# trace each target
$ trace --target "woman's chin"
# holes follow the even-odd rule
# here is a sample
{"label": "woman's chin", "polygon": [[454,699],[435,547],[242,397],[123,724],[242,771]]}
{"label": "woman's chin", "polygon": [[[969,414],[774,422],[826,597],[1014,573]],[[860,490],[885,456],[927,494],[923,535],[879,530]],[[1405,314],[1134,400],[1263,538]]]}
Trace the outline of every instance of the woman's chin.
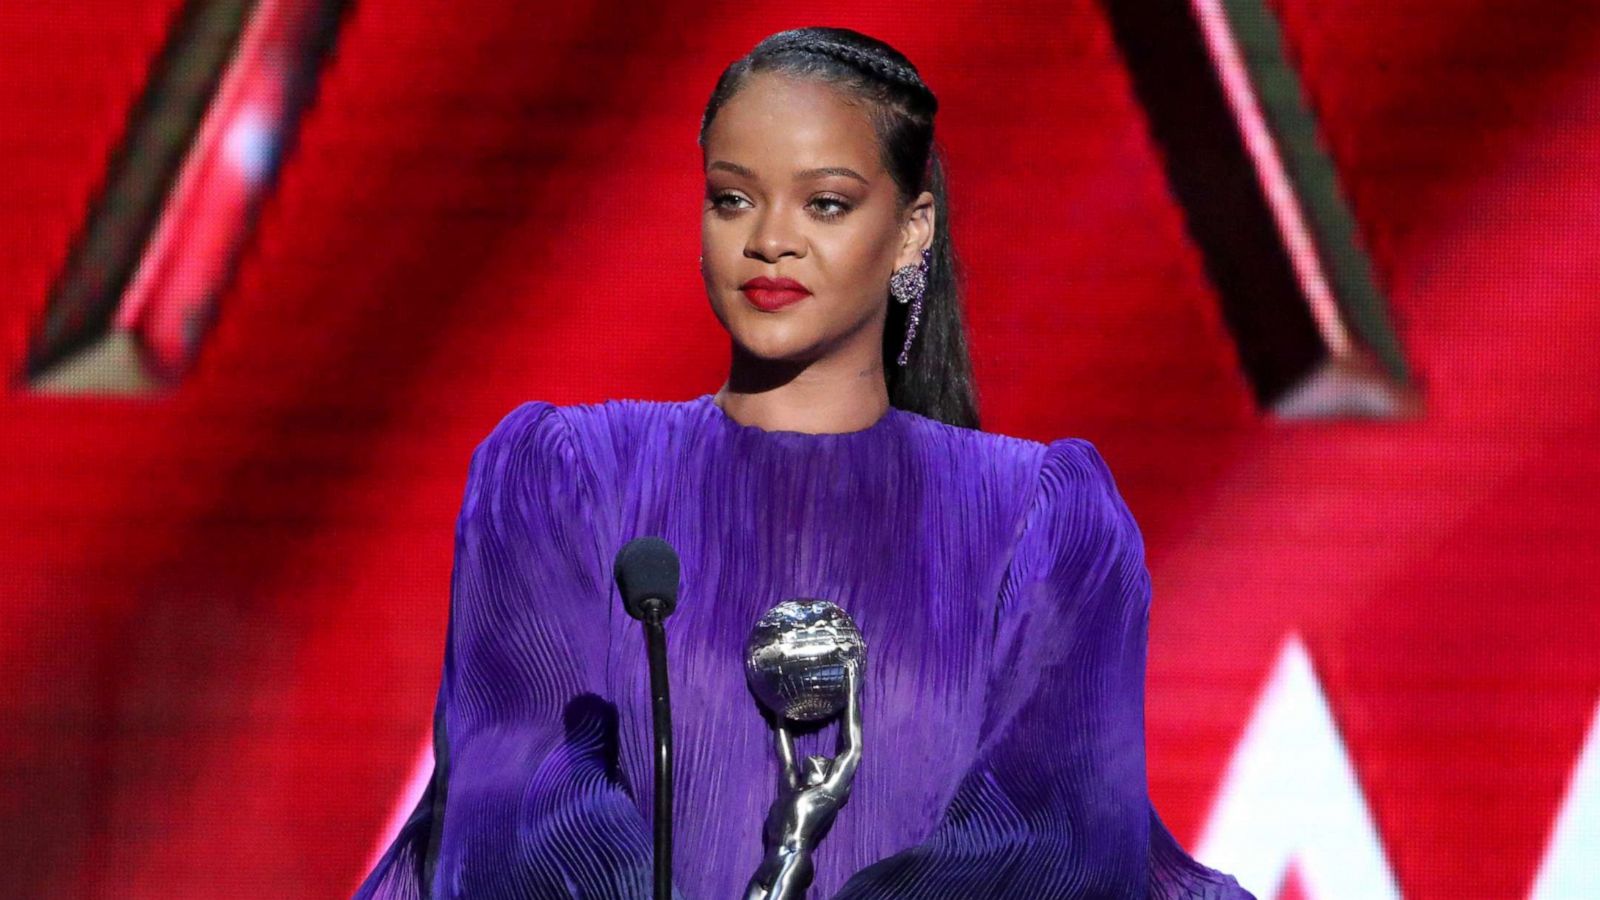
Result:
{"label": "woman's chin", "polygon": [[745,355],[754,360],[778,366],[787,365],[803,365],[815,360],[819,354],[815,343],[808,341],[790,341],[759,340],[738,342]]}
{"label": "woman's chin", "polygon": [[807,330],[791,327],[786,323],[762,323],[756,327],[740,329],[733,338],[749,356],[776,363],[797,363],[809,361],[817,355],[819,343],[816,335]]}

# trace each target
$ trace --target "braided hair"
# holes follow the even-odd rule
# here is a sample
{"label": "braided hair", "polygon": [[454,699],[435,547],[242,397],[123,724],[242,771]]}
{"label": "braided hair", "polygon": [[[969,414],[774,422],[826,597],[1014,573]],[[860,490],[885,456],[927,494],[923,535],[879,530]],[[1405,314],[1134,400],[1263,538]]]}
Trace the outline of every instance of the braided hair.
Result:
{"label": "braided hair", "polygon": [[748,54],[730,64],[718,79],[704,112],[698,142],[704,151],[706,136],[718,112],[755,72],[768,72],[827,81],[867,101],[885,168],[894,180],[902,206],[927,190],[933,194],[936,220],[921,322],[904,367],[896,364],[907,323],[908,305],[890,302],[887,284],[883,292],[888,310],[882,349],[890,405],[954,425],[975,429],[979,427],[977,400],[960,298],[957,262],[950,237],[944,165],[934,138],[934,118],[939,103],[914,66],[903,54],[884,42],[847,28],[805,27],[776,33],[762,40]]}

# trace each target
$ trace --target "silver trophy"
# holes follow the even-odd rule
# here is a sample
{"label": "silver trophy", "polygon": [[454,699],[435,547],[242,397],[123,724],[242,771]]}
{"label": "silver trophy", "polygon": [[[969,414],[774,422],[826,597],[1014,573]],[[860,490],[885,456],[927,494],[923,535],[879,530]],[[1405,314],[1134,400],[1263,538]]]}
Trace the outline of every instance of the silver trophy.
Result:
{"label": "silver trophy", "polygon": [[[826,600],[796,599],[783,602],[763,615],[753,630],[746,647],[747,675],[752,691],[774,715],[775,740],[781,767],[777,793],[765,822],[766,856],[747,888],[746,900],[801,900],[813,878],[812,852],[848,798],[862,752],[861,669],[865,660],[865,644],[853,620],[838,606]],[[844,711],[836,757],[808,756],[803,771],[796,765],[793,739],[786,723],[822,721]]]}

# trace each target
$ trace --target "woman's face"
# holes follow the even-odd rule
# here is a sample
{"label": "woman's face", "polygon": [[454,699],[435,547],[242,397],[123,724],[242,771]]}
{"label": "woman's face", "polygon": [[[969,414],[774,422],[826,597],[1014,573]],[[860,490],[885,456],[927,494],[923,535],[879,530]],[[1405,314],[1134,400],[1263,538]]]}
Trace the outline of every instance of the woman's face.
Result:
{"label": "woman's face", "polygon": [[[714,312],[740,348],[759,358],[803,362],[837,354],[868,365],[880,364],[889,279],[895,267],[918,264],[922,247],[931,245],[933,222],[932,194],[925,192],[905,210],[899,207],[895,183],[881,164],[878,143],[865,106],[852,104],[837,89],[823,83],[758,72],[721,108],[705,138],[706,190],[702,227],[703,277]],[[744,288],[752,278],[796,280],[810,293],[793,303],[783,294]]]}

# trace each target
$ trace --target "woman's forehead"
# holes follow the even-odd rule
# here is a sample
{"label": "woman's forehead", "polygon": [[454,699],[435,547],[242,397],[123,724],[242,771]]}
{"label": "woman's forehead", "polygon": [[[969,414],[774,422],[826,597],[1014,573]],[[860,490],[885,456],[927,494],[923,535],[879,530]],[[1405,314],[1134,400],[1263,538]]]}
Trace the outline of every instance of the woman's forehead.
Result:
{"label": "woman's forehead", "polygon": [[731,161],[766,178],[786,178],[789,173],[807,168],[840,166],[852,168],[870,177],[879,168],[877,138],[865,105],[851,100],[837,88],[823,82],[758,72],[719,110],[707,134],[706,159]]}

